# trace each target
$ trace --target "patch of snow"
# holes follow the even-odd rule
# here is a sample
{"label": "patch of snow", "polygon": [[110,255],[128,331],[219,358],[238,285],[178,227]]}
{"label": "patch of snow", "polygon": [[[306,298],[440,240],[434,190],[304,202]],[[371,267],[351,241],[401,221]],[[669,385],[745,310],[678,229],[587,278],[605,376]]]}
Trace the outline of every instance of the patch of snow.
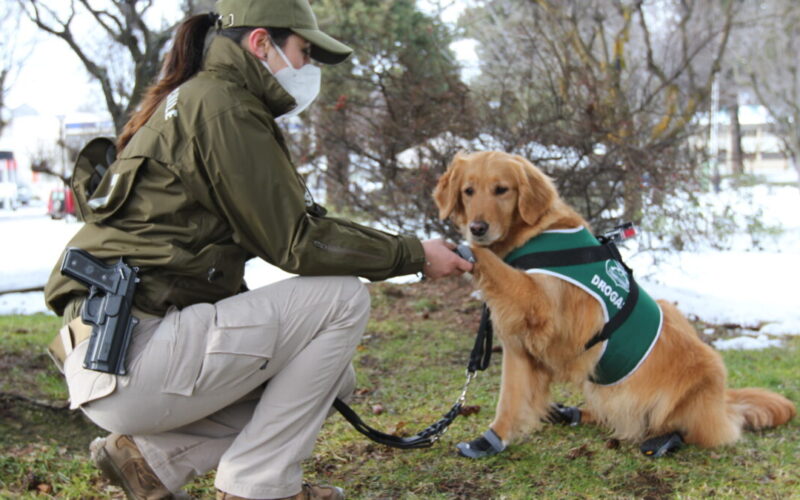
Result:
{"label": "patch of snow", "polygon": [[711,342],[717,350],[756,350],[774,347],[779,347],[782,345],[782,341],[778,339],[771,339],[764,335],[760,335],[755,338],[747,336],[736,337],[729,339],[721,339]]}

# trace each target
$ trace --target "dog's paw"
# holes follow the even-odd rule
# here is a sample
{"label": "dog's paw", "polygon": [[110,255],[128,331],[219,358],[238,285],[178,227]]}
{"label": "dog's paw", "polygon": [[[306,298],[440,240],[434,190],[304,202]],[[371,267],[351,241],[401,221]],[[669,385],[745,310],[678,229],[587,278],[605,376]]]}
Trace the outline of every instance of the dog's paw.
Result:
{"label": "dog's paw", "polygon": [[505,450],[506,446],[493,430],[490,429],[481,436],[467,443],[466,442],[458,443],[457,448],[460,455],[466,457],[476,459],[491,456],[499,453]]}
{"label": "dog's paw", "polygon": [[552,403],[546,416],[542,420],[549,423],[556,424],[566,424],[572,426],[576,426],[580,424],[581,418],[581,412],[579,408],[575,407],[568,407],[558,403]]}
{"label": "dog's paw", "polygon": [[682,447],[683,441],[681,435],[677,432],[667,434],[649,439],[640,445],[640,449],[643,454],[651,458],[658,458],[675,451]]}

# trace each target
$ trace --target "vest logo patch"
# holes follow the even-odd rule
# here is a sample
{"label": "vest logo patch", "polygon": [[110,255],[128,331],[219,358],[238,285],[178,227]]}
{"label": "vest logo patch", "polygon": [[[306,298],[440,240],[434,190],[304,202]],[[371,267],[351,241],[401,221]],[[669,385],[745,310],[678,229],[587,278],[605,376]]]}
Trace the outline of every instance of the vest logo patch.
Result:
{"label": "vest logo patch", "polygon": [[616,285],[628,292],[630,291],[630,286],[628,274],[620,262],[613,260],[607,260],[605,266],[606,272]]}
{"label": "vest logo patch", "polygon": [[596,274],[594,274],[591,280],[591,284],[597,288],[601,293],[607,297],[609,301],[619,309],[623,308],[624,301],[622,296],[609,284]]}
{"label": "vest logo patch", "polygon": [[165,120],[168,120],[177,116],[178,114],[177,108],[180,86],[170,93],[167,97],[165,112]]}

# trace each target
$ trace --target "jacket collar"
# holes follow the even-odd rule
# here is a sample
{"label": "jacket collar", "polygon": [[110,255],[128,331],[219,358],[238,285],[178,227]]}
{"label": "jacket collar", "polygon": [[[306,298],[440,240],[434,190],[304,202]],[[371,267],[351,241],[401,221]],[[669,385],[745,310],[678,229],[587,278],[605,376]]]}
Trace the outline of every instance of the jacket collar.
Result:
{"label": "jacket collar", "polygon": [[204,61],[204,70],[210,72],[216,77],[233,82],[247,89],[266,105],[274,117],[278,117],[296,107],[296,100],[284,89],[270,72],[258,59],[231,40],[221,36],[215,36],[210,45]]}

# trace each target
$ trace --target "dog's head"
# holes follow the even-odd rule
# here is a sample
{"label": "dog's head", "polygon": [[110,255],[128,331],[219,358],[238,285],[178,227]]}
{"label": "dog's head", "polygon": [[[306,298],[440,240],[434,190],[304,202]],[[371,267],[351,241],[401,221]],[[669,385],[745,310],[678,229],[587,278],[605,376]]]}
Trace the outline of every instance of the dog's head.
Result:
{"label": "dog's head", "polygon": [[504,240],[517,229],[534,226],[549,210],[558,197],[552,181],[529,161],[519,156],[500,152],[479,152],[470,154],[457,154],[445,173],[439,180],[434,192],[434,198],[439,210],[439,216],[443,219],[450,217],[460,229],[465,239],[474,245],[487,246]]}

